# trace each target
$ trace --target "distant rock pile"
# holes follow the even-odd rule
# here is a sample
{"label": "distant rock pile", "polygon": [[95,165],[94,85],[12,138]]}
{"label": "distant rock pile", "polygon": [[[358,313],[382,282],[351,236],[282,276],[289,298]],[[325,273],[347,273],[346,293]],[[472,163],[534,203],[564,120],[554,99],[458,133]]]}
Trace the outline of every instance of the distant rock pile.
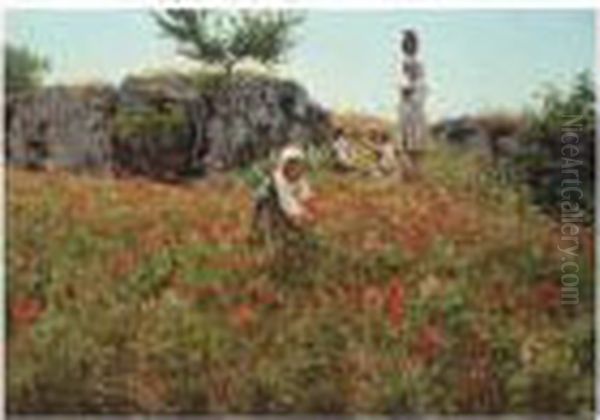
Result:
{"label": "distant rock pile", "polygon": [[522,146],[519,142],[519,138],[525,126],[525,120],[520,116],[496,114],[483,115],[445,120],[432,126],[431,131],[434,138],[440,142],[445,143],[455,148],[474,151],[495,161],[507,158],[511,158],[520,153]]}
{"label": "distant rock pile", "polygon": [[106,86],[78,87],[50,87],[38,91],[9,98],[7,110],[7,155],[10,163],[36,168],[55,166],[77,170],[100,170],[123,174],[134,174],[168,178],[238,167],[265,156],[273,149],[290,142],[320,143],[329,135],[330,121],[328,112],[312,101],[305,90],[294,82],[253,75],[239,75],[227,81],[214,75],[210,80],[178,75],[164,75],[153,77],[129,77],[117,88]]}

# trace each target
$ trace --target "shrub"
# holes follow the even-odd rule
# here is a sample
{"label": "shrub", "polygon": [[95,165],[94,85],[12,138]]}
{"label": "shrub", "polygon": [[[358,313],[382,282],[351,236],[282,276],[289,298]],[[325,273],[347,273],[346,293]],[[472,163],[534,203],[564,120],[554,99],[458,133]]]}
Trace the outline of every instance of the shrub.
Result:
{"label": "shrub", "polygon": [[146,136],[158,133],[174,134],[181,130],[186,122],[185,114],[181,107],[175,106],[170,106],[161,111],[151,109],[147,110],[135,110],[119,109],[115,117],[115,129],[119,138],[129,139]]}
{"label": "shrub", "polygon": [[32,89],[41,85],[43,75],[49,68],[49,62],[44,58],[34,53],[27,48],[23,47],[19,47],[8,44],[5,47],[6,90],[10,93],[16,93]]}
{"label": "shrub", "polygon": [[[579,75],[569,89],[562,91],[553,86],[548,87],[541,95],[541,105],[539,109],[530,111],[528,117],[528,125],[521,137],[524,149],[512,160],[517,172],[531,187],[534,202],[548,211],[555,213],[560,212],[560,205],[564,198],[560,195],[566,185],[580,187],[584,195],[577,204],[586,212],[586,222],[592,222],[594,214],[594,173],[595,123],[595,98],[593,80],[590,73],[585,72]],[[576,155],[569,155],[573,152],[562,148],[568,144],[575,145]],[[576,140],[565,135],[567,131],[577,136]],[[575,170],[577,175],[563,171],[566,169]]]}

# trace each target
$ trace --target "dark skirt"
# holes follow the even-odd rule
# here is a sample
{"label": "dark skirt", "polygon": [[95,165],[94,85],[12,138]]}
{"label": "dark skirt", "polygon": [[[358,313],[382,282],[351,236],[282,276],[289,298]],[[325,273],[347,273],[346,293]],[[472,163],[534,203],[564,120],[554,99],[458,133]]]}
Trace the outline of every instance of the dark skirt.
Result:
{"label": "dark skirt", "polygon": [[266,192],[257,197],[255,202],[253,222],[253,234],[260,244],[267,247],[272,254],[271,275],[279,281],[290,283],[298,283],[310,275],[309,270],[312,265],[312,260],[316,253],[317,244],[315,238],[306,229],[295,224],[286,214],[280,206],[276,191],[273,185],[269,185]]}

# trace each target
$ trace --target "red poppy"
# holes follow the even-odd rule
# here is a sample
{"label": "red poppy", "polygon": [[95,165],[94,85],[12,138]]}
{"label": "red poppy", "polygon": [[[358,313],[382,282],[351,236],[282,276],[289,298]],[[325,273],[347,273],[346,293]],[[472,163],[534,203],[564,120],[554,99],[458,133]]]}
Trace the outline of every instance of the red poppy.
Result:
{"label": "red poppy", "polygon": [[41,302],[37,299],[29,298],[22,298],[15,301],[11,306],[11,316],[15,323],[22,325],[29,325],[35,322],[42,312],[43,310],[43,306]]}
{"label": "red poppy", "polygon": [[280,297],[275,293],[268,291],[260,291],[256,296],[255,298],[257,303],[263,305],[278,305],[282,302],[281,301]]}
{"label": "red poppy", "polygon": [[396,328],[400,327],[401,324],[404,317],[405,293],[404,288],[399,279],[395,279],[391,283],[388,294],[388,315],[390,323]]}
{"label": "red poppy", "polygon": [[444,343],[444,337],[440,328],[434,324],[428,324],[422,328],[418,336],[415,348],[416,353],[426,362],[431,361],[440,351]]}
{"label": "red poppy", "polygon": [[533,297],[535,305],[542,309],[547,310],[557,309],[560,305],[561,299],[561,292],[559,286],[555,282],[551,281],[547,281],[536,286],[533,291]]}
{"label": "red poppy", "polygon": [[111,271],[113,279],[118,278],[125,275],[134,269],[137,261],[136,254],[129,252],[118,253],[113,262]]}
{"label": "red poppy", "polygon": [[237,327],[242,329],[247,327],[255,321],[256,316],[254,309],[250,305],[246,304],[239,304],[232,310],[230,315],[230,319],[233,325]]}

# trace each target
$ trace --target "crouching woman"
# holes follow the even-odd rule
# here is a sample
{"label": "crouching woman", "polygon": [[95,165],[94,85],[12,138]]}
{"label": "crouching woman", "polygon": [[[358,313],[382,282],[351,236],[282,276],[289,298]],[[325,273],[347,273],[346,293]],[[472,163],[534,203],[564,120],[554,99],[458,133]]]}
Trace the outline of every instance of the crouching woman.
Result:
{"label": "crouching woman", "polygon": [[297,146],[287,146],[281,151],[273,170],[255,197],[255,203],[253,223],[253,229],[255,236],[273,252],[275,276],[280,278],[301,277],[315,250],[316,243],[308,228],[315,220],[314,213],[311,209],[311,202],[314,197],[306,176],[306,164],[304,151]]}

